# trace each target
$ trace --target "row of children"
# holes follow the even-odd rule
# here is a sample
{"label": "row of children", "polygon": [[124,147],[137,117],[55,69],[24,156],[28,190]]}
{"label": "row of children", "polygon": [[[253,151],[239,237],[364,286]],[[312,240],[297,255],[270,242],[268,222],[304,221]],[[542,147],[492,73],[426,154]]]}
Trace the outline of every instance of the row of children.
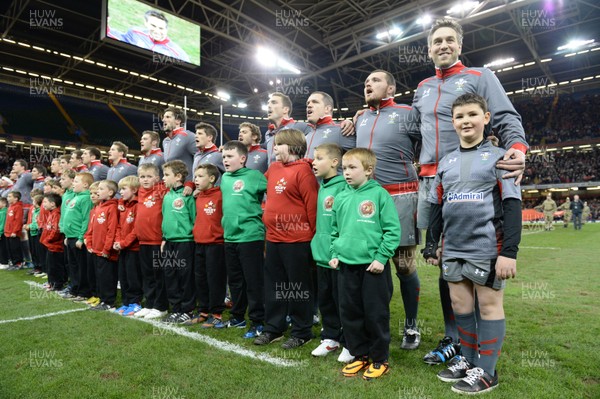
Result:
{"label": "row of children", "polygon": [[[312,340],[312,257],[318,266],[318,296],[323,326],[320,344],[311,354],[321,357],[344,346],[339,360],[348,363],[341,372],[350,378],[362,372],[365,380],[377,378],[389,372],[390,316],[389,306],[393,287],[389,262],[400,241],[400,225],[395,206],[388,192],[372,179],[377,157],[369,149],[357,148],[343,154],[335,143],[316,146],[313,165],[300,158],[307,152],[304,133],[290,128],[275,135],[273,151],[277,159],[264,174],[244,167],[249,149],[241,142],[231,140],[222,148],[224,172],[220,187],[214,187],[220,172],[212,165],[201,165],[194,171],[195,197],[183,194],[188,169],[181,160],[164,163],[162,183],[155,165],[141,165],[137,177],[126,177],[119,182],[121,200],[114,200],[118,184],[105,180],[92,186],[91,174],[81,173],[74,177],[72,193],[64,192],[62,204],[56,193],[45,194],[38,222],[48,254],[65,250],[71,284],[64,296],[97,304],[92,309],[113,310],[117,295],[117,281],[121,282],[123,306],[116,310],[122,314],[148,318],[164,317],[166,322],[201,325],[207,328],[246,327],[246,310],[251,323],[244,337],[253,339],[255,345],[266,345],[282,339],[291,319],[291,337],[281,345],[285,350],[299,347]],[[493,161],[503,156],[503,151],[484,141],[483,131],[490,118],[485,101],[477,95],[464,95],[453,104],[454,125],[462,146],[442,161],[428,200],[435,205],[424,254],[430,263],[443,262],[443,275],[450,285],[464,355],[438,375],[442,380],[456,382],[452,389],[461,393],[477,393],[493,389],[499,383],[495,367],[501,349],[505,326],[502,298],[503,280],[514,277],[520,230],[520,190],[513,184],[503,184]],[[50,289],[61,289],[64,279],[55,266],[63,257],[47,255]],[[233,303],[228,321],[223,321],[224,297],[228,283]],[[436,247],[443,230],[445,236],[443,258]],[[496,235],[504,224],[503,240],[499,243]],[[343,177],[337,174],[342,161]],[[92,200],[97,205],[89,212]]]}

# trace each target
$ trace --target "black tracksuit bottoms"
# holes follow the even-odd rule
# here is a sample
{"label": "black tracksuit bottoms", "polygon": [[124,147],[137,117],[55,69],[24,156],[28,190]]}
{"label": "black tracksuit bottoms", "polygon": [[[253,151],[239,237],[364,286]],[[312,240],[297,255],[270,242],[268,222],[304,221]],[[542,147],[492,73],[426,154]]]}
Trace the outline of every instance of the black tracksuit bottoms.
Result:
{"label": "black tracksuit bottoms", "polygon": [[391,276],[390,263],[386,263],[383,273],[377,274],[365,271],[369,265],[350,265],[340,262],[339,267],[340,271],[339,282],[340,313],[347,349],[356,357],[369,356],[373,362],[383,362],[388,360],[390,340],[390,310],[389,306],[393,291],[393,284]]}

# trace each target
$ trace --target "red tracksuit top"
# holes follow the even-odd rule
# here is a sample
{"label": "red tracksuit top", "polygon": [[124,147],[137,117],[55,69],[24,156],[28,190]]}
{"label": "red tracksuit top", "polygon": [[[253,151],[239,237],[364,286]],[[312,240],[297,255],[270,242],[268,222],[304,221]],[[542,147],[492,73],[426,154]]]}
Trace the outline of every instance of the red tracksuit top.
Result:
{"label": "red tracksuit top", "polygon": [[193,229],[194,241],[200,244],[219,244],[224,242],[223,233],[223,228],[221,224],[221,220],[223,216],[222,209],[222,194],[219,187],[215,187],[204,191],[200,192],[196,199],[196,217]]}
{"label": "red tracksuit top", "polygon": [[138,202],[137,213],[134,225],[134,230],[138,239],[140,244],[145,245],[160,245],[162,241],[162,207],[164,196],[170,191],[161,181],[149,189],[139,188],[138,193]]}
{"label": "red tracksuit top", "polygon": [[266,240],[273,242],[281,242],[290,243],[311,241],[315,233],[317,208],[318,184],[309,162],[301,160],[284,164],[280,162],[273,162],[265,174],[267,178],[267,200],[263,217],[263,222],[266,228]]}
{"label": "red tracksuit top", "polygon": [[45,211],[45,214],[43,222],[43,230],[39,241],[51,252],[56,252],[60,253],[64,252],[64,234],[61,233],[59,229],[60,213],[60,207],[58,207],[51,211]]}
{"label": "red tracksuit top", "polygon": [[9,206],[7,211],[4,232],[5,237],[10,237],[13,233],[20,238],[22,234],[23,224],[23,204],[20,200]]}
{"label": "red tracksuit top", "polygon": [[95,216],[92,221],[91,236],[91,246],[93,253],[99,256],[107,253],[109,261],[117,261],[119,252],[113,249],[113,244],[115,241],[116,231],[118,223],[118,202],[115,198],[104,201],[97,206],[95,210]]}
{"label": "red tracksuit top", "polygon": [[122,250],[139,251],[139,242],[134,229],[135,222],[137,211],[137,197],[135,197],[129,201],[119,200],[118,206],[119,214],[119,221],[116,232],[115,242],[119,242]]}
{"label": "red tracksuit top", "polygon": [[42,205],[40,208],[40,211],[37,218],[38,229],[44,229],[45,224],[48,213]]}

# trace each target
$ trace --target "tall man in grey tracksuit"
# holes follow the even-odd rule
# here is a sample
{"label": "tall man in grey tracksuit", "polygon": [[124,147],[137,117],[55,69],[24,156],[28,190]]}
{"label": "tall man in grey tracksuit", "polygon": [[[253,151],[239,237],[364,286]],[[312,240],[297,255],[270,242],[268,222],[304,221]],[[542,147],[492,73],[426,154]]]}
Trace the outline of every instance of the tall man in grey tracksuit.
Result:
{"label": "tall man in grey tracksuit", "polygon": [[191,182],[185,186],[193,186],[193,175],[194,177],[193,164],[194,156],[197,150],[195,138],[195,134],[186,130],[184,125],[185,117],[183,110],[174,107],[170,107],[164,110],[163,119],[163,128],[167,136],[163,141],[163,150],[165,163],[174,160],[181,160],[186,164],[188,171],[188,175],[185,182]]}
{"label": "tall man in grey tracksuit", "polygon": [[376,70],[366,78],[364,91],[365,99],[369,109],[358,118],[356,124],[356,146],[370,149],[377,155],[377,162],[373,178],[388,191],[394,200],[401,226],[401,236],[399,246],[394,255],[393,259],[400,282],[401,292],[405,310],[404,335],[401,348],[410,350],[418,348],[420,341],[420,334],[417,327],[417,320],[420,283],[415,264],[415,252],[420,235],[416,227],[416,219],[418,192],[418,177],[413,165],[414,155],[414,139],[409,136],[408,130],[411,107],[396,104],[393,99],[396,87],[394,78],[388,71]]}
{"label": "tall man in grey tracksuit", "polygon": [[[459,96],[466,93],[477,93],[486,99],[491,113],[491,128],[498,131],[501,146],[508,150],[504,158],[497,163],[497,167],[516,171],[502,176],[505,178],[516,177],[516,183],[520,182],[520,176],[523,172],[525,164],[525,153],[528,149],[520,116],[514,108],[497,78],[488,68],[467,68],[458,60],[462,47],[463,28],[453,20],[443,19],[435,22],[431,29],[428,37],[429,55],[435,64],[436,74],[420,83],[415,93],[412,106],[411,122],[411,133],[419,134],[422,139],[422,145],[419,162],[421,164],[419,190],[418,228],[427,228],[431,206],[426,200],[436,173],[438,163],[442,157],[459,147],[459,139],[453,128],[451,106],[454,100]],[[444,341],[447,346],[457,342],[458,337],[447,284],[440,274],[439,286],[446,331]],[[429,363],[436,361],[430,357],[438,357],[435,350],[425,356],[424,360]],[[436,352],[442,350],[441,343]]]}

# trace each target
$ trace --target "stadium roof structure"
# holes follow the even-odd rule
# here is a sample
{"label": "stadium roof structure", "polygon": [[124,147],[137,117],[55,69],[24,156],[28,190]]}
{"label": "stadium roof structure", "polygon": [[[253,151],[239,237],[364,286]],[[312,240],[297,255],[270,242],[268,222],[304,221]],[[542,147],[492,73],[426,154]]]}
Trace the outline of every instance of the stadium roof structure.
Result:
{"label": "stadium roof structure", "polygon": [[[40,77],[64,86],[65,94],[154,112],[169,104],[182,105],[186,94],[188,108],[207,120],[215,119],[222,104],[231,124],[248,119],[262,119],[266,113],[261,109],[269,93],[277,89],[288,93],[293,101],[295,119],[304,119],[304,105],[310,91],[320,90],[331,93],[337,105],[335,117],[349,117],[363,105],[363,81],[373,69],[387,69],[397,78],[397,102],[411,103],[413,91],[421,80],[433,74],[433,66],[427,56],[427,31],[431,23],[419,24],[418,18],[447,16],[451,5],[448,1],[334,0],[153,0],[145,3],[194,21],[201,26],[201,67],[192,67],[156,61],[147,54],[126,49],[101,40],[102,1],[60,0],[12,0],[1,3],[0,46],[1,55],[0,81],[21,86],[30,85],[30,79]],[[600,88],[600,4],[591,0],[482,0],[462,9],[456,8],[452,15],[462,24],[465,32],[461,59],[468,66],[481,66],[500,58],[515,58],[510,63],[493,68],[509,94],[526,94],[551,88],[566,92]],[[276,65],[273,56],[257,60],[258,47],[269,48],[279,57],[298,69],[300,74],[267,67]],[[33,27],[30,19],[44,10],[62,21],[60,27]],[[597,40],[574,50],[557,48],[576,39]],[[232,98],[226,102],[215,94],[220,90],[226,90]]]}

